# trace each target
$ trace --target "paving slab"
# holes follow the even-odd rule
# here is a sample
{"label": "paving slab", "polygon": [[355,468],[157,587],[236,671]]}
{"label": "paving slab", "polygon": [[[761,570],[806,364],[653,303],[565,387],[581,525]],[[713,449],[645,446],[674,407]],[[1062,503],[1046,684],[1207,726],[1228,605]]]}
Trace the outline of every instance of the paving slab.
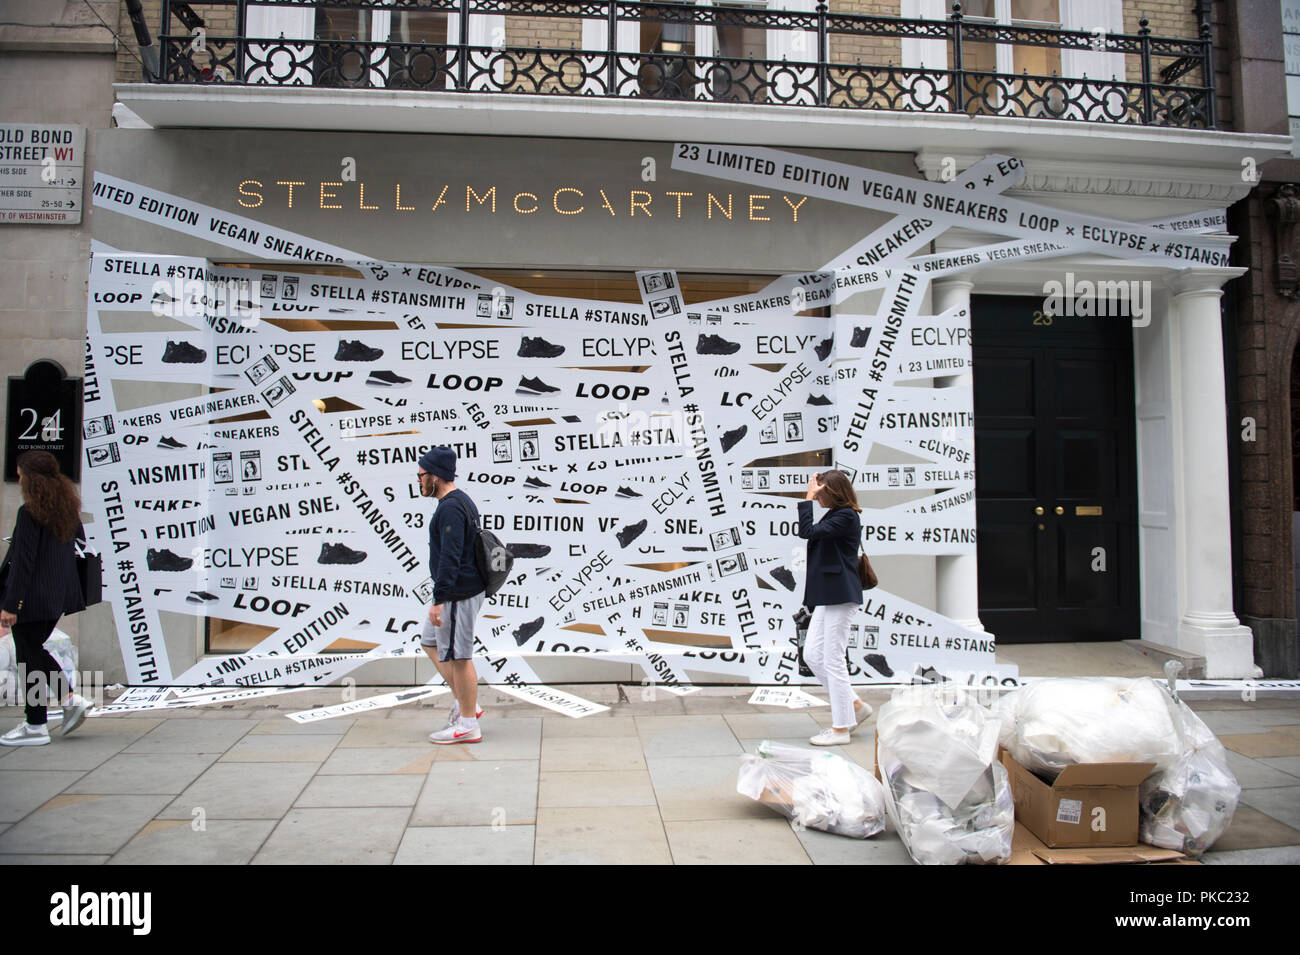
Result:
{"label": "paving slab", "polygon": [[677,717],[635,717],[645,757],[738,755],[743,751],[735,734],[721,714]]}
{"label": "paving slab", "polygon": [[407,829],[393,861],[394,865],[532,865],[534,858],[535,825],[511,825],[498,827],[484,826],[412,827]]}
{"label": "paving slab", "polygon": [[573,771],[626,771],[645,770],[646,764],[640,737],[572,737],[568,738],[543,738],[541,748],[541,767],[548,772]]}
{"label": "paving slab", "polygon": [[328,865],[391,864],[405,831],[409,810],[402,808],[296,808],[289,811],[274,829],[252,860],[252,864]]}
{"label": "paving slab", "polygon": [[656,806],[656,796],[648,770],[635,771],[553,772],[542,771],[539,778],[538,808],[609,806]]}
{"label": "paving slab", "polygon": [[431,744],[439,761],[490,761],[516,759],[539,760],[541,752],[542,718],[536,717],[490,720],[484,719],[480,725],[483,740],[473,744]]}
{"label": "paving slab", "polygon": [[438,826],[527,825],[535,822],[538,790],[539,762],[535,760],[506,760],[493,762],[434,762],[410,819],[410,826]]}
{"label": "paving slab", "polygon": [[1213,846],[1214,851],[1290,846],[1300,845],[1300,830],[1290,827],[1267,814],[1247,804],[1239,802],[1238,806],[1228,830]]}
{"label": "paving slab", "polygon": [[440,713],[425,723],[415,720],[393,720],[383,717],[370,716],[358,718],[339,742],[339,749],[352,748],[405,747],[428,745],[427,735],[442,724],[445,713]]}
{"label": "paving slab", "polygon": [[437,755],[433,745],[426,741],[423,745],[400,747],[336,748],[319,770],[320,775],[355,774],[410,774],[423,777],[434,763]]}
{"label": "paving slab", "polygon": [[723,717],[738,739],[807,737],[819,732],[820,726],[809,712],[778,713],[758,712],[745,714],[729,714]]}
{"label": "paving slab", "polygon": [[1266,788],[1285,786],[1300,786],[1300,779],[1271,765],[1265,761],[1244,756],[1231,750],[1225,750],[1229,768],[1243,789]]}
{"label": "paving slab", "polygon": [[0,865],[23,865],[93,866],[105,864],[110,859],[109,855],[36,854],[25,855],[21,854],[0,854]]}
{"label": "paving slab", "polygon": [[654,807],[591,807],[587,808],[546,808],[537,810],[534,861],[539,864],[652,865],[670,865],[672,860],[663,823]]}
{"label": "paving slab", "polygon": [[54,735],[50,744],[41,746],[13,748],[3,764],[5,770],[42,770],[47,771],[70,770],[88,771],[94,769],[133,743],[133,737],[125,734],[83,735],[79,732],[66,738]]}
{"label": "paving slab", "polygon": [[252,729],[257,724],[249,719],[217,718],[205,720],[189,720],[169,717],[161,724],[132,743],[128,749],[133,753],[176,753],[180,754],[209,753],[222,754]]}
{"label": "paving slab", "polygon": [[810,829],[795,832],[800,842],[814,863],[820,865],[910,865],[914,864],[897,832],[890,825],[886,830],[868,839],[857,839]]}
{"label": "paving slab", "polygon": [[1271,728],[1265,733],[1254,732],[1246,734],[1229,734],[1220,736],[1220,740],[1226,748],[1253,758],[1291,756],[1300,756],[1300,734],[1294,732],[1298,727]]}
{"label": "paving slab", "polygon": [[286,813],[314,775],[315,765],[306,763],[228,763],[216,762],[179,795],[169,802],[158,818],[191,820],[195,818],[194,809],[201,809],[206,819],[278,819]]}
{"label": "paving slab", "polygon": [[246,734],[220,757],[221,762],[272,762],[276,763],[297,762],[318,764],[326,760],[339,743],[340,736],[317,734]]}
{"label": "paving slab", "polygon": [[1271,788],[1265,788],[1244,790],[1241,796],[1241,801],[1294,829],[1300,830],[1300,785]]}
{"label": "paving slab", "polygon": [[[869,735],[861,742],[855,734],[853,742],[823,749],[811,745],[807,737],[776,739],[770,741],[805,750],[823,751],[827,750],[852,761],[870,771],[874,771],[875,761],[874,738]],[[759,745],[764,740],[754,739],[744,739],[740,741],[745,752],[756,753]]]}
{"label": "paving slab", "polygon": [[1271,757],[1261,758],[1259,762],[1281,771],[1295,777],[1300,778],[1300,756],[1289,756],[1285,757]]}
{"label": "paving slab", "polygon": [[84,774],[78,770],[65,771],[49,770],[12,770],[0,769],[0,822],[17,822],[79,780]]}
{"label": "paving slab", "polygon": [[63,853],[70,854],[112,854],[119,849],[166,806],[172,797],[165,795],[71,795],[63,794],[52,798],[22,820],[0,834],[0,853],[27,854]]}
{"label": "paving slab", "polygon": [[141,754],[119,753],[88,773],[66,790],[70,793],[125,794],[179,794],[197,779],[217,758],[216,754]]}
{"label": "paving slab", "polygon": [[1300,846],[1221,851],[1211,851],[1202,856],[1202,863],[1209,865],[1286,865],[1291,866],[1300,865]]}
{"label": "paving slab", "polygon": [[356,722],[355,718],[342,716],[300,724],[282,714],[257,720],[248,735],[345,735]]}
{"label": "paving slab", "polygon": [[1212,710],[1197,714],[1217,736],[1260,733],[1267,733],[1270,729],[1269,725],[1257,719],[1258,712],[1249,710]]}
{"label": "paving slab", "polygon": [[248,864],[276,825],[276,819],[253,820],[211,819],[205,821],[201,830],[195,830],[193,821],[159,819],[149,823],[108,861],[113,865],[158,864],[175,865],[243,865]]}
{"label": "paving slab", "polygon": [[425,780],[422,774],[399,774],[377,775],[356,774],[352,775],[316,775],[294,803],[295,807],[306,808],[342,807],[347,808],[414,806]]}
{"label": "paving slab", "polygon": [[664,826],[675,865],[811,865],[812,861],[788,823],[780,818],[759,819],[728,819],[665,821]]}
{"label": "paving slab", "polygon": [[740,759],[734,756],[689,756],[685,757],[648,757],[646,761],[662,817],[666,821],[771,818],[770,810],[736,791]]}
{"label": "paving slab", "polygon": [[566,717],[543,717],[542,722],[542,739],[608,737],[637,737],[636,720],[630,717],[599,718],[595,715],[577,719]]}

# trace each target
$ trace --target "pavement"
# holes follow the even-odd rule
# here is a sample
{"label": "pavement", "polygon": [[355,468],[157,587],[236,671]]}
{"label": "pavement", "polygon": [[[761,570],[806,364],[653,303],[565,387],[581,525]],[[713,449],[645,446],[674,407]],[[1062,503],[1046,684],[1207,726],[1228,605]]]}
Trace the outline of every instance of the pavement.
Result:
{"label": "pavement", "polygon": [[[92,718],[66,739],[54,729],[49,746],[0,749],[0,863],[15,864],[680,864],[912,864],[893,826],[869,841],[794,829],[783,817],[735,792],[739,756],[768,738],[800,745],[831,720],[828,707],[794,711],[748,704],[753,687],[710,686],[684,697],[638,685],[590,684],[558,687],[610,709],[577,720],[480,686],[484,740],[475,745],[433,746],[425,737],[445,719],[447,695],[370,713],[298,725],[284,713],[341,702],[338,688],[313,690],[235,703]],[[1203,860],[1208,864],[1300,864],[1300,698],[1204,700],[1190,703],[1222,740],[1243,792],[1232,826]],[[1139,653],[1116,643],[999,648],[998,661],[1019,663],[1025,675],[1159,675],[1158,667]],[[874,716],[839,753],[872,769]],[[876,708],[889,697],[888,689],[859,691]],[[0,708],[4,727],[22,719],[21,708]],[[357,698],[392,690],[357,687]]]}

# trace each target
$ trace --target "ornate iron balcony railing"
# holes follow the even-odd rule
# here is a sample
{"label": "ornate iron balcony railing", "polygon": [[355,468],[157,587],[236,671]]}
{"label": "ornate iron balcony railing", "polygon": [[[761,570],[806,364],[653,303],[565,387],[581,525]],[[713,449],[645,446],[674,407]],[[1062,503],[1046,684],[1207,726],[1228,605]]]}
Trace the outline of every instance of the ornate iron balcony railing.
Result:
{"label": "ornate iron balcony railing", "polygon": [[[821,2],[814,11],[797,12],[757,7],[601,0],[280,0],[275,14],[253,21],[248,0],[164,1],[161,39],[163,83],[346,87],[480,93],[628,97],[833,108],[959,113],[1213,129],[1215,97],[1210,23],[1204,19],[1195,40],[1152,36],[1144,17],[1137,34],[1104,34],[997,23],[965,17],[958,2],[947,20],[927,20],[834,13]],[[1122,65],[1121,76],[1061,75],[1061,55],[1111,54],[1110,66]],[[1048,65],[1037,73],[997,71],[1018,57]],[[915,57],[931,65],[900,65],[904,41],[920,41]],[[551,43],[510,43],[511,37],[537,37],[540,22]],[[488,37],[478,36],[487,22],[499,24]]]}

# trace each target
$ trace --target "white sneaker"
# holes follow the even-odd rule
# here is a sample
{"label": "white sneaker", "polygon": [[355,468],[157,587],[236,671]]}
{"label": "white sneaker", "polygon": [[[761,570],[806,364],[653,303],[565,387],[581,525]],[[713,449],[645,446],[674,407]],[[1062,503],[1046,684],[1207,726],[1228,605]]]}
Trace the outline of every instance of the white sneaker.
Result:
{"label": "white sneaker", "polygon": [[24,722],[0,737],[0,745],[13,746],[36,746],[50,744],[50,739],[46,725],[32,726]]}
{"label": "white sneaker", "polygon": [[855,718],[857,721],[857,726],[861,727],[874,711],[870,704],[863,702],[861,708],[855,711]]}
{"label": "white sneaker", "polygon": [[827,728],[816,735],[810,738],[809,742],[813,745],[821,746],[842,745],[847,744],[851,742],[851,733],[847,732],[840,733],[831,728]]}
{"label": "white sneaker", "polygon": [[481,732],[477,725],[471,727],[462,720],[457,720],[453,725],[429,735],[430,742],[442,745],[461,743],[476,743],[482,740]]}
{"label": "white sneaker", "polygon": [[84,722],[87,712],[95,707],[93,701],[74,693],[63,709],[63,718],[60,730],[61,735],[66,736],[73,732]]}
{"label": "white sneaker", "polygon": [[[458,703],[449,712],[447,720],[436,732],[440,732],[453,726],[459,719],[460,713]],[[476,719],[481,719],[484,714],[484,710],[480,707],[476,707]]]}

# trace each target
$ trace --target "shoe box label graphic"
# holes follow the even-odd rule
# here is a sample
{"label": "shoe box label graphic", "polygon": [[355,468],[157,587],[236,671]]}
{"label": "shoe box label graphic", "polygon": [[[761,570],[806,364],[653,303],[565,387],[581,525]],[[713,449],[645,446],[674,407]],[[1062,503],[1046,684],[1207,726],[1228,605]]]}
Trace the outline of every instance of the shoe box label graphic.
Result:
{"label": "shoe box label graphic", "polygon": [[235,471],[232,452],[226,451],[218,451],[212,453],[211,459],[212,463],[212,480],[214,484],[232,484],[235,480]]}
{"label": "shoe box label graphic", "polygon": [[254,386],[258,385],[275,373],[279,371],[279,365],[271,355],[265,355],[251,365],[245,371],[245,375]]}
{"label": "shoe box label graphic", "polygon": [[240,474],[243,481],[262,481],[261,450],[240,450]]}
{"label": "shoe box label graphic", "polygon": [[657,627],[666,627],[668,623],[669,604],[665,601],[655,601],[652,619],[653,625]]}
{"label": "shoe box label graphic", "polygon": [[[425,576],[428,508],[411,477],[419,451],[437,442],[468,447],[477,433],[493,439],[491,453],[460,458],[466,482],[485,517],[588,518],[584,531],[503,532],[502,540],[550,552],[516,560],[515,571],[494,608],[505,631],[484,641],[485,652],[518,678],[528,679],[510,633],[537,619],[537,608],[559,600],[531,642],[549,646],[576,638],[556,631],[563,619],[604,629],[581,638],[593,653],[616,653],[629,639],[678,666],[683,650],[641,639],[663,603],[663,629],[687,606],[691,633],[730,635],[738,657],[693,655],[691,669],[770,680],[779,657],[750,651],[783,642],[798,595],[777,580],[775,590],[756,590],[755,567],[790,570],[795,512],[784,477],[808,468],[753,467],[751,461],[790,450],[822,453],[854,472],[856,487],[887,488],[889,467],[898,467],[895,489],[934,489],[911,506],[885,505],[864,511],[876,558],[895,553],[957,553],[974,541],[947,542],[974,530],[962,517],[974,504],[959,495],[974,485],[960,421],[951,436],[922,415],[962,410],[959,397],[896,382],[957,372],[925,363],[967,360],[957,317],[919,315],[927,275],[909,289],[882,276],[902,259],[868,270],[854,268],[835,276],[881,274],[848,289],[883,288],[878,313],[824,319],[793,311],[787,276],[766,291],[693,307],[688,316],[676,273],[662,268],[637,273],[643,302],[636,308],[501,289],[457,269],[359,262],[359,279],[326,278],[272,267],[260,273],[293,308],[365,312],[379,330],[362,332],[361,368],[336,354],[340,335],[266,327],[204,331],[186,344],[209,355],[232,343],[256,346],[249,356],[225,366],[161,362],[167,336],[155,334],[140,366],[99,367],[88,387],[86,422],[113,414],[112,381],[203,379],[217,393],[132,411],[162,419],[136,429],[151,439],[145,447],[122,445],[98,467],[131,495],[158,494],[158,483],[180,484],[185,474],[135,484],[153,468],[181,468],[215,450],[239,459],[233,482],[257,483],[247,509],[274,505],[246,466],[267,467],[286,490],[297,481],[303,503],[332,497],[340,511],[299,515],[294,499],[289,518],[233,523],[219,507],[220,526],[162,544],[184,559],[200,541],[237,559],[223,575],[270,564],[237,557],[247,548],[297,546],[299,564],[314,567],[323,545],[366,554],[364,563],[347,565],[352,583],[399,584],[410,595]],[[326,563],[317,576],[284,572],[262,592],[269,608],[278,601],[311,605],[291,624],[266,611],[249,611],[248,620],[278,628],[254,652],[307,653],[292,637],[340,601],[353,621],[393,617],[381,596],[336,591]],[[947,653],[921,646],[933,634],[979,640],[932,613],[884,593],[856,622],[880,627],[876,642],[910,658],[977,664],[992,660],[992,643]],[[529,421],[486,389],[456,388],[456,417],[434,417],[447,403],[439,389],[378,393],[365,385],[375,372],[423,382],[436,362],[437,381],[498,379],[525,399]],[[335,416],[317,413],[312,398],[336,397],[359,408],[348,415],[391,415],[365,438],[346,439]],[[800,363],[811,375],[791,385],[765,418],[719,400],[722,393],[770,396]],[[179,577],[157,600],[183,603],[187,594],[212,592],[198,575],[203,562],[187,570],[143,571],[156,578]],[[215,437],[210,423],[261,408],[271,421],[239,423],[242,430],[275,426],[275,436]],[[996,189],[970,181],[918,185],[946,196],[997,195]],[[484,331],[453,327],[476,315],[486,323],[507,317],[492,306],[513,297],[511,324]],[[866,464],[876,447],[916,455],[914,466]],[[244,662],[214,679],[261,679],[275,664]],[[599,416],[621,400],[612,383],[629,385],[626,415],[602,431]],[[712,600],[682,599],[693,588],[718,597],[726,626],[705,624]],[[668,573],[636,567],[649,551],[686,566]],[[138,279],[97,271],[93,290],[110,292]],[[302,245],[346,262],[350,253],[302,236]],[[109,340],[92,321],[91,353],[103,356]],[[406,647],[410,634],[384,635],[384,653]],[[336,634],[307,634],[307,645],[349,635],[344,617]],[[687,485],[655,472],[676,460]],[[402,357],[414,328],[426,353]],[[800,167],[839,171],[834,164],[799,156]],[[806,284],[804,302],[816,307],[823,288]],[[308,677],[347,672],[331,661]],[[103,509],[105,492],[92,488],[87,500]],[[740,502],[750,496],[769,499],[770,510]],[[830,402],[823,411],[800,407],[814,397]],[[634,356],[623,340],[650,339]],[[645,371],[577,372],[576,366]],[[818,430],[822,417],[838,419],[831,432]],[[473,357],[494,341],[497,357]],[[595,396],[595,382],[610,383],[609,395]],[[275,354],[265,373],[250,369]],[[890,640],[915,638],[905,651]],[[524,485],[532,475],[549,487]]]}
{"label": "shoe box label graphic", "polygon": [[108,442],[107,444],[99,445],[86,448],[87,463],[89,467],[94,468],[118,463],[122,459],[117,442]]}
{"label": "shoe box label graphic", "polygon": [[99,417],[86,420],[83,424],[83,439],[89,441],[113,435],[114,431],[114,423],[112,415],[104,415]]}
{"label": "shoe box label graphic", "polygon": [[260,281],[260,294],[263,299],[273,299],[278,297],[278,291],[279,277],[275,274],[262,274]]}

